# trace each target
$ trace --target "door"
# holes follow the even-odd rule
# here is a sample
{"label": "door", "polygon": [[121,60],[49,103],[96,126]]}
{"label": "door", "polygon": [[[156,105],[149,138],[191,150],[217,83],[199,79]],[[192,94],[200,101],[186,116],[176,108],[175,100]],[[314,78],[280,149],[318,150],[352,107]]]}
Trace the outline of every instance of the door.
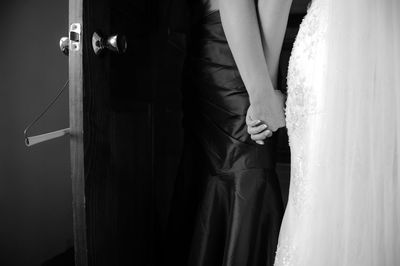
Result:
{"label": "door", "polygon": [[[168,34],[168,11],[169,1],[153,0],[69,0],[71,34],[69,60],[70,92],[71,162],[74,220],[75,254],[76,265],[159,265],[161,257],[168,211],[178,164],[181,144],[180,77],[183,55],[180,46],[183,42],[181,37]],[[94,51],[93,42],[97,48],[104,48],[97,56]],[[98,38],[93,41],[94,32]],[[118,35],[115,39],[108,37]]]}

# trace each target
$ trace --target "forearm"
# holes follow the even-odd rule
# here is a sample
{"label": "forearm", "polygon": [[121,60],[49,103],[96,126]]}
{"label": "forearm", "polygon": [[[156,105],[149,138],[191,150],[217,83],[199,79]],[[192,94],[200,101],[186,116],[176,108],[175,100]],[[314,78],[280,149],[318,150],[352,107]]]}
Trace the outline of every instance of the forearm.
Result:
{"label": "forearm", "polygon": [[219,0],[219,6],[223,28],[229,45],[243,81],[249,94],[250,102],[260,98],[268,99],[268,96],[273,94],[274,89],[269,74],[268,66],[264,54],[259,26],[257,18],[257,12],[254,0]]}
{"label": "forearm", "polygon": [[278,85],[277,84],[278,68],[280,55],[285,34],[288,20],[289,13],[292,2],[292,0],[258,0],[257,9],[259,16],[259,20],[261,31],[261,37],[263,45],[264,53],[274,86]]}

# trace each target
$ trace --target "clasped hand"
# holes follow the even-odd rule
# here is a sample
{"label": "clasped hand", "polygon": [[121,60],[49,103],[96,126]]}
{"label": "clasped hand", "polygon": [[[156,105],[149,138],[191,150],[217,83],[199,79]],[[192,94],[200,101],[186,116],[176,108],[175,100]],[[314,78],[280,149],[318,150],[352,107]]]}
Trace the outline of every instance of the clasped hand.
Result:
{"label": "clasped hand", "polygon": [[272,97],[259,97],[252,102],[251,103],[246,116],[247,131],[251,135],[251,139],[255,141],[258,144],[263,145],[265,139],[271,137],[275,131],[276,131],[280,128],[285,126],[284,104],[285,98],[283,94],[279,90],[275,90]]}

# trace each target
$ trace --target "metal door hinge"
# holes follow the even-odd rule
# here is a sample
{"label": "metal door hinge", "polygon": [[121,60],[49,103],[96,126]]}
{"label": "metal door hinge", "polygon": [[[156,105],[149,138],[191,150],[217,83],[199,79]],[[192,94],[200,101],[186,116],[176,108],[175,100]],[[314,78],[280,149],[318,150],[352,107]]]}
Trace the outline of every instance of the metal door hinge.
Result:
{"label": "metal door hinge", "polygon": [[74,23],[70,25],[69,36],[69,45],[70,51],[79,51],[81,46],[81,40],[82,28],[80,23]]}

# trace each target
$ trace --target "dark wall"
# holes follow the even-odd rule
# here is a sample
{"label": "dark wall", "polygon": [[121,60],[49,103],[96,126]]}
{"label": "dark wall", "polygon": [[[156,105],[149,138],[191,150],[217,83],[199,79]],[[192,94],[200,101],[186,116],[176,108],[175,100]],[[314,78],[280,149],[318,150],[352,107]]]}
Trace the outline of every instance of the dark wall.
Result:
{"label": "dark wall", "polygon": [[[0,0],[0,22],[1,28],[0,51],[0,266],[25,265],[37,265],[62,252],[72,244],[72,233],[71,184],[69,170],[69,143],[68,138],[59,139],[28,148],[23,145],[23,128],[40,112],[66,80],[68,73],[68,59],[59,52],[58,43],[61,36],[67,35],[68,23],[68,0]],[[60,101],[40,123],[33,129],[33,133],[40,133],[68,127],[68,93],[66,92]]]}

